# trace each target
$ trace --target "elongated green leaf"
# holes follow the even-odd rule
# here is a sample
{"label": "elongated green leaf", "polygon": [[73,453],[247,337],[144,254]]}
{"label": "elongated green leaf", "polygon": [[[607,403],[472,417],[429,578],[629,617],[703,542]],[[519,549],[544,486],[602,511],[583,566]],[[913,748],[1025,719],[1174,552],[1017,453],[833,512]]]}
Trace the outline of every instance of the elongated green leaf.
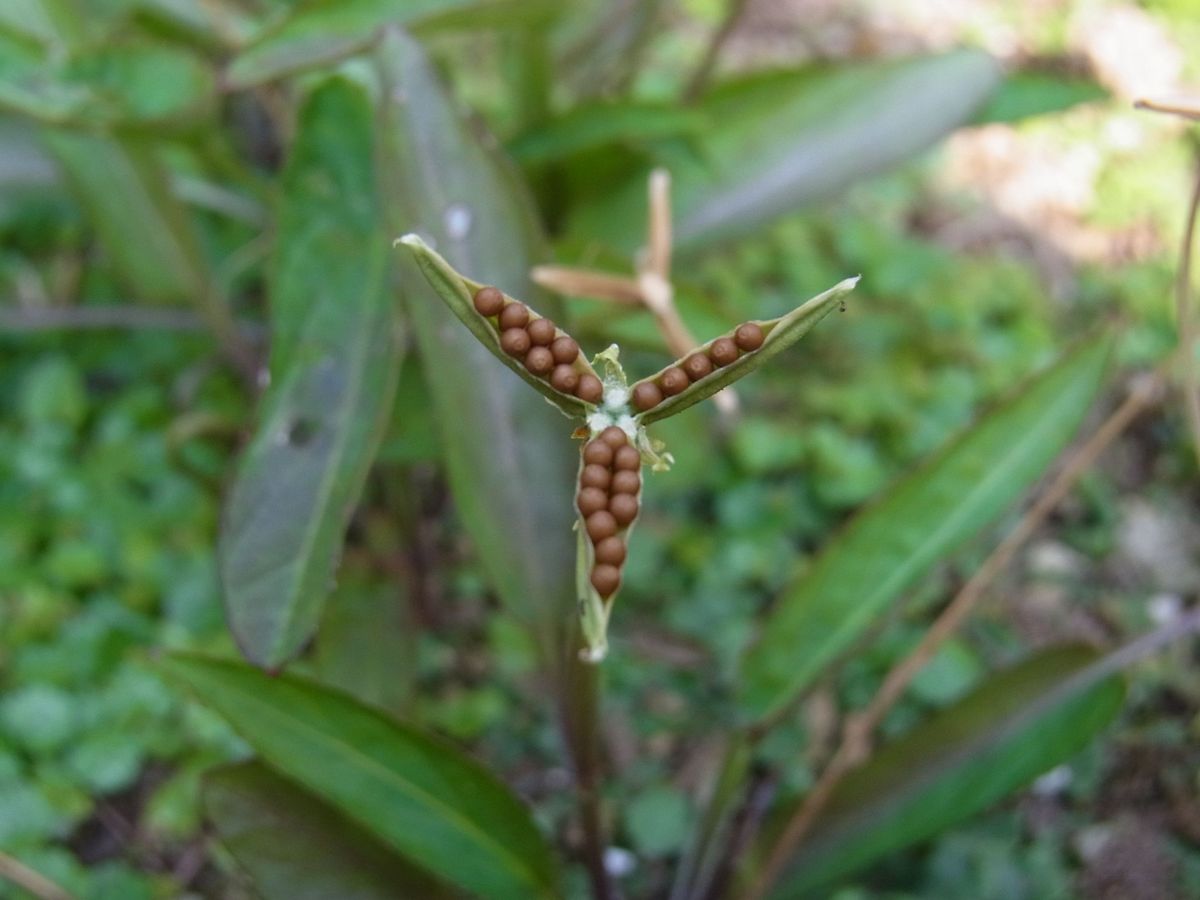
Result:
{"label": "elongated green leaf", "polygon": [[[502,350],[499,332],[473,309],[472,297],[483,285],[458,273],[416,234],[409,234],[398,241],[410,251],[433,290],[468,329],[493,356],[569,416],[584,417],[594,406],[572,395],[557,391],[544,380],[533,376],[520,361]],[[592,373],[591,366],[581,359],[578,363]]]}
{"label": "elongated green leaf", "polygon": [[[516,614],[540,633],[544,649],[558,651],[563,629],[574,608],[573,480],[577,455],[569,440],[570,422],[499,363],[432,290],[414,259],[397,253],[401,271],[400,288],[412,320],[424,364],[456,504],[497,592]],[[386,36],[379,54],[386,101],[381,113],[383,145],[380,154],[396,233],[415,231],[437,246],[450,264],[533,302],[537,309],[561,323],[561,308],[538,292],[527,275],[541,242],[527,201],[510,168],[489,153],[457,114],[418,43],[395,30]]]}
{"label": "elongated green leaf", "polygon": [[[857,180],[890,167],[920,151],[969,118],[993,90],[999,78],[996,66],[986,53],[959,51],[942,55],[887,62],[858,63],[752,77],[717,90],[700,105],[712,128],[699,139],[702,160],[679,159],[672,164],[676,246],[683,253],[716,241],[742,235],[791,210],[840,191]],[[571,229],[578,238],[601,238],[621,250],[632,251],[642,236],[629,224],[640,220],[644,206],[645,172],[633,174],[624,188],[580,207]]]}
{"label": "elongated green leaf", "polygon": [[[755,322],[763,329],[765,340],[757,351],[745,353],[730,365],[715,369],[711,374],[692,383],[680,393],[669,397],[649,410],[637,416],[641,423],[647,425],[676,414],[715,394],[724,388],[755,370],[772,358],[792,345],[841,303],[844,295],[853,289],[859,280],[855,277],[843,281],[782,317]],[[662,375],[665,369],[642,381],[653,382]],[[714,341],[710,341],[696,351],[706,353]]]}
{"label": "elongated green leaf", "polygon": [[230,625],[245,655],[259,665],[275,669],[300,650],[313,633],[340,556],[343,536],[389,416],[401,355],[398,318],[388,284],[388,247],[374,174],[372,108],[364,89],[342,79],[330,79],[312,94],[301,112],[297,142],[283,180],[284,198],[271,299],[275,328],[271,365],[272,383],[264,399],[258,429],[243,457],[225,511],[219,549],[219,561]]}
{"label": "elongated green leaf", "polygon": [[563,116],[532,128],[519,135],[508,143],[508,152],[523,165],[534,165],[558,161],[574,154],[619,142],[634,142],[698,134],[706,127],[707,121],[701,112],[680,107],[627,101],[599,103],[577,107]]}
{"label": "elongated green leaf", "polygon": [[798,898],[891,852],[929,838],[948,826],[977,814],[1079,751],[1114,718],[1122,703],[1125,688],[1121,676],[1102,677],[1102,668],[1088,669],[1096,654],[1081,646],[1047,650],[1011,668],[991,676],[982,687],[898,740],[884,746],[867,765],[851,774],[836,791],[815,835],[803,846],[771,898]]}
{"label": "elongated green leaf", "polygon": [[451,896],[449,891],[330,805],[260,763],[245,763],[208,773],[203,788],[204,809],[222,844],[250,875],[259,894],[266,900],[390,900],[397,897],[439,898]]}
{"label": "elongated green leaf", "polygon": [[1038,72],[1017,72],[1008,76],[984,107],[974,117],[973,124],[997,122],[1011,122],[1038,115],[1063,111],[1077,105],[1107,98],[1108,94],[1102,86],[1089,79]]}
{"label": "elongated green leaf", "polygon": [[366,49],[377,39],[380,29],[389,25],[403,26],[415,32],[425,33],[454,29],[481,29],[539,22],[549,18],[559,10],[560,0],[308,0],[282,21],[267,28],[230,66],[227,80],[234,87],[246,87],[338,61]]}
{"label": "elongated green leaf", "polygon": [[237,663],[180,655],[163,660],[165,671],[189,686],[203,702],[222,715],[250,743],[266,763],[338,809],[416,865],[464,889],[490,899],[552,897],[556,874],[552,856],[525,807],[490,773],[451,746],[390,719],[328,688],[290,676],[272,677]]}
{"label": "elongated green leaf", "polygon": [[850,648],[905,590],[942,558],[994,519],[1026,490],[1070,440],[1100,387],[1109,342],[1093,340],[1029,382],[1020,392],[938,453],[929,463],[896,484],[882,500],[857,516],[825,549],[796,585],[786,590],[763,624],[760,637],[742,659],[739,693],[743,712],[754,720],[773,715],[798,696],[830,662]]}

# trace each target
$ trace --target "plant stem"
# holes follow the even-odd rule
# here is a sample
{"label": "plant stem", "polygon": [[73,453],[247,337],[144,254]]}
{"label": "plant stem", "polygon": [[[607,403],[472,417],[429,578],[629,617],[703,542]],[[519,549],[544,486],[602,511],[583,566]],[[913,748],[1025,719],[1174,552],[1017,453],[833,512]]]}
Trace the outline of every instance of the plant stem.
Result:
{"label": "plant stem", "polygon": [[1193,305],[1191,301],[1191,263],[1197,214],[1200,209],[1200,166],[1197,175],[1189,204],[1181,247],[1175,287],[1177,324],[1182,361],[1184,406],[1192,434],[1193,448],[1200,462],[1200,377],[1196,371],[1195,350],[1195,322]]}
{"label": "plant stem", "polygon": [[52,881],[13,857],[0,850],[0,878],[6,879],[40,900],[74,900],[73,895]]}
{"label": "plant stem", "polygon": [[730,0],[725,15],[717,29],[712,35],[701,59],[689,80],[684,92],[684,99],[691,102],[701,96],[707,87],[721,52],[728,40],[736,29],[749,4],[748,0]]}
{"label": "plant stem", "polygon": [[1125,400],[1080,447],[1013,529],[989,556],[937,618],[918,645],[891,670],[863,712],[846,717],[841,742],[802,805],[788,821],[743,900],[761,900],[780,875],[845,776],[869,756],[871,735],[910,683],[941,645],[973,610],[994,578],[1002,571],[1105,448],[1130,425],[1139,414],[1159,401],[1163,392],[1161,378],[1154,374],[1135,380]]}

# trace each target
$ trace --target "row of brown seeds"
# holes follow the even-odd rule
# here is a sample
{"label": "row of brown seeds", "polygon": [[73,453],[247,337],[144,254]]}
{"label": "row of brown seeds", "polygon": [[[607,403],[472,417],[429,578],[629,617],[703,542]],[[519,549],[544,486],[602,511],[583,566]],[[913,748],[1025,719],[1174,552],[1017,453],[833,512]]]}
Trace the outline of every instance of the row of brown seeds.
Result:
{"label": "row of brown seeds", "polygon": [[633,405],[640,411],[645,412],[655,407],[667,397],[679,394],[693,383],[711,374],[715,369],[724,367],[736,361],[743,352],[754,352],[762,346],[765,336],[762,328],[754,322],[748,322],[741,325],[729,336],[719,338],[711,343],[706,350],[699,350],[683,359],[679,365],[669,367],[652,380],[643,381],[634,386],[632,397]]}
{"label": "row of brown seeds", "polygon": [[625,431],[616,426],[609,426],[584,446],[577,502],[587,535],[593,546],[594,562],[589,579],[599,595],[606,599],[615,593],[621,583],[621,568],[627,556],[626,532],[638,515],[641,484],[639,451],[630,443]]}
{"label": "row of brown seeds", "polygon": [[599,403],[603,394],[603,385],[598,377],[586,371],[579,371],[580,348],[576,341],[557,328],[550,319],[536,315],[522,303],[509,299],[496,287],[486,286],[476,292],[473,299],[474,307],[479,314],[495,321],[500,334],[500,345],[504,352],[521,361],[531,374],[548,382],[555,390],[575,396],[589,403]]}

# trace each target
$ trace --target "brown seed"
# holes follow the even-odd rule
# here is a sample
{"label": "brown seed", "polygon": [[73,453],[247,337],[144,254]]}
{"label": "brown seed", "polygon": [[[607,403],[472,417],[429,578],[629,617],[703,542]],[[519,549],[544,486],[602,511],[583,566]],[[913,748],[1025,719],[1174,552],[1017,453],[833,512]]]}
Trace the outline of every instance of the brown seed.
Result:
{"label": "brown seed", "polygon": [[588,515],[585,522],[588,535],[595,544],[615,534],[618,528],[615,516],[606,510],[602,509]]}
{"label": "brown seed", "polygon": [[578,493],[577,502],[578,509],[585,518],[607,508],[608,497],[606,492],[598,488],[584,488]]}
{"label": "brown seed", "polygon": [[607,492],[612,476],[608,468],[602,465],[594,464],[589,464],[584,467],[580,477],[580,486],[585,487],[593,487]]}
{"label": "brown seed", "polygon": [[581,376],[575,391],[575,395],[580,399],[586,402],[595,404],[601,400],[603,395],[603,385],[599,378],[594,375],[588,373]]}
{"label": "brown seed", "polygon": [[532,343],[536,346],[550,346],[555,339],[557,328],[551,320],[544,318],[539,318],[532,321],[527,325],[526,329],[530,336]]}
{"label": "brown seed", "polygon": [[762,328],[757,324],[750,321],[739,326],[734,333],[734,341],[741,350],[749,352],[756,350],[764,343],[764,334]]}
{"label": "brown seed", "polygon": [[579,383],[579,374],[570,365],[560,364],[554,367],[550,377],[550,383],[558,391],[569,394],[573,393]]}
{"label": "brown seed", "polygon": [[600,434],[598,438],[615,450],[620,447],[626,445],[628,441],[627,435],[622,429],[614,425],[606,427]]}
{"label": "brown seed", "polygon": [[691,381],[696,381],[705,377],[713,371],[713,364],[709,357],[701,353],[695,353],[685,359],[681,366]]}
{"label": "brown seed", "polygon": [[637,516],[639,508],[638,501],[634,495],[627,493],[618,493],[612,495],[609,501],[609,510],[620,527],[628,526]]}
{"label": "brown seed", "polygon": [[579,346],[575,340],[567,336],[563,336],[555,339],[551,345],[551,350],[554,355],[555,361],[560,364],[570,364],[574,362],[580,353]]}
{"label": "brown seed", "polygon": [[529,320],[529,310],[523,303],[513,302],[505,306],[499,315],[499,325],[502,330],[513,328],[524,328]]}
{"label": "brown seed", "polygon": [[641,382],[635,386],[632,392],[632,402],[639,411],[646,411],[658,405],[663,400],[663,394],[659,387],[652,382]]}
{"label": "brown seed", "polygon": [[607,564],[599,564],[593,569],[590,580],[593,586],[601,597],[607,599],[619,588],[621,579],[619,569],[615,566]]}
{"label": "brown seed", "polygon": [[535,346],[529,350],[525,358],[525,367],[532,373],[539,376],[543,376],[551,372],[554,366],[553,358],[549,349],[543,346]]}
{"label": "brown seed", "polygon": [[736,360],[740,354],[735,342],[729,338],[720,338],[713,342],[709,349],[708,354],[715,366],[722,367],[728,365]]}
{"label": "brown seed", "polygon": [[495,316],[502,310],[505,300],[503,293],[491,285],[480,289],[474,296],[474,308],[482,315],[488,317]]}
{"label": "brown seed", "polygon": [[618,567],[626,560],[626,548],[624,542],[618,537],[614,536],[605,539],[596,544],[594,550],[595,561],[600,564],[605,564]]}
{"label": "brown seed", "polygon": [[602,440],[596,439],[585,445],[583,453],[584,462],[587,464],[595,464],[607,467],[611,464],[614,455],[613,448]]}
{"label": "brown seed", "polygon": [[500,341],[502,349],[511,356],[522,356],[529,351],[531,343],[528,335],[523,328],[515,327],[502,332]]}
{"label": "brown seed", "polygon": [[664,371],[658,380],[658,382],[664,393],[669,396],[676,395],[685,389],[689,384],[690,380],[684,370],[678,367],[671,367]]}
{"label": "brown seed", "polygon": [[621,470],[614,473],[610,486],[610,491],[615,494],[637,494],[640,489],[641,483],[641,479],[638,471],[626,470]]}
{"label": "brown seed", "polygon": [[636,448],[630,445],[626,445],[617,449],[614,455],[612,465],[614,469],[621,470],[628,470],[639,471],[641,464],[641,458],[640,454]]}

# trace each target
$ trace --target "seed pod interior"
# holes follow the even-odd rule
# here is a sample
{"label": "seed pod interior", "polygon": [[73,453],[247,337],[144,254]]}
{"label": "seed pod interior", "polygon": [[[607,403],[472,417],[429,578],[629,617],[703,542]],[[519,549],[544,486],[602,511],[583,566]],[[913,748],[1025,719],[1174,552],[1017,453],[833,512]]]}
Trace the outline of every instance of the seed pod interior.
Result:
{"label": "seed pod interior", "polygon": [[622,567],[625,561],[630,530],[640,510],[641,455],[623,430],[611,425],[597,434],[592,434],[582,447],[578,480],[577,505],[580,514],[581,542],[586,548],[587,583],[607,609],[620,585]]}

